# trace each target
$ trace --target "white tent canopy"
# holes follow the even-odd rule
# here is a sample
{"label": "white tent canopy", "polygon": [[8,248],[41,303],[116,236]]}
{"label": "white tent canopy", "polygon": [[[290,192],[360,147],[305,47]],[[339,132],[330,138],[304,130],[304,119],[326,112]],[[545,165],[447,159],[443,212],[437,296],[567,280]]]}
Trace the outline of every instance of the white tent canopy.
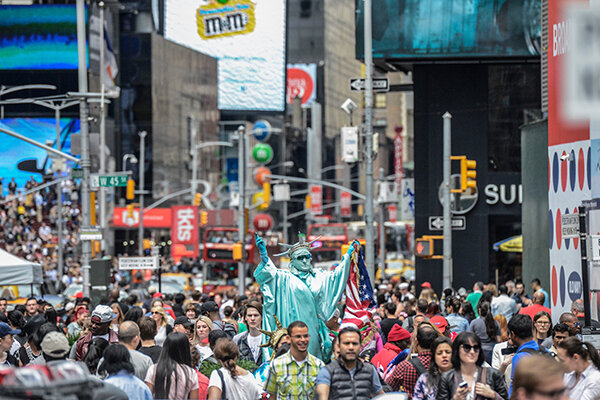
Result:
{"label": "white tent canopy", "polygon": [[43,274],[41,265],[17,257],[1,249],[0,250],[0,285],[18,285],[41,284],[43,283]]}

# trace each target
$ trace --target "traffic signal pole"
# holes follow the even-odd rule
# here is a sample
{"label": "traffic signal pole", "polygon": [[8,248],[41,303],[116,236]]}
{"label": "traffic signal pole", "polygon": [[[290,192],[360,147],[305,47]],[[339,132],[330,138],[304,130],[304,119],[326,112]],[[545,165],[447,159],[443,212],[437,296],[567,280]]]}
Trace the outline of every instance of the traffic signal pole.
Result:
{"label": "traffic signal pole", "polygon": [[246,203],[245,199],[246,171],[246,131],[244,125],[240,125],[237,130],[238,148],[238,186],[239,196],[238,219],[238,226],[239,240],[242,244],[242,258],[238,264],[238,290],[240,295],[244,294],[245,290],[245,286],[246,266],[244,258],[245,256],[245,214],[245,207]]}
{"label": "traffic signal pole", "polygon": [[447,111],[443,116],[443,193],[443,217],[444,221],[443,230],[443,276],[442,289],[452,288],[452,227],[450,202],[451,180],[451,123],[452,115]]}
{"label": "traffic signal pole", "polygon": [[372,4],[371,0],[364,0],[364,52],[365,74],[365,126],[366,130],[365,134],[366,146],[366,201],[365,206],[366,238],[366,266],[370,280],[374,283],[375,269],[375,246],[374,223],[374,181],[373,160],[374,156],[373,151],[373,63],[372,50]]}

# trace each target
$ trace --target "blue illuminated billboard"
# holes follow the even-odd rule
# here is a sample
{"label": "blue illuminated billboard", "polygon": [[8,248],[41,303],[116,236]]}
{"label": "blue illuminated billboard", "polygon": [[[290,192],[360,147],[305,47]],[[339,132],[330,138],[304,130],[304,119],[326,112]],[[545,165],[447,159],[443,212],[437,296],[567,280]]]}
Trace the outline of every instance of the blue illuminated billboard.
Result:
{"label": "blue illuminated billboard", "polygon": [[[441,59],[539,57],[541,45],[541,2],[537,0],[373,0],[373,58],[380,58],[413,61],[420,61]],[[359,59],[364,59],[364,1],[356,0],[356,54]]]}
{"label": "blue illuminated billboard", "polygon": [[[4,178],[3,188],[6,194],[9,181],[14,177],[19,189],[23,189],[26,182],[33,176],[36,181],[42,182],[42,173],[49,173],[52,169],[52,161],[45,150],[8,135],[0,132],[0,146],[2,156],[0,163],[0,177]],[[0,126],[9,129],[41,143],[46,144],[48,140],[52,143],[52,147],[56,148],[56,123],[54,118],[7,118],[0,121]],[[63,152],[71,154],[71,134],[80,132],[79,119],[67,118],[60,118],[61,138],[61,148]],[[36,160],[40,173],[19,170],[19,164],[29,160]],[[68,168],[72,167],[73,163],[69,161],[67,164]]]}
{"label": "blue illuminated billboard", "polygon": [[48,70],[57,69],[66,70],[78,68],[78,56],[76,32],[76,5],[32,5],[30,6],[0,6],[0,70]]}

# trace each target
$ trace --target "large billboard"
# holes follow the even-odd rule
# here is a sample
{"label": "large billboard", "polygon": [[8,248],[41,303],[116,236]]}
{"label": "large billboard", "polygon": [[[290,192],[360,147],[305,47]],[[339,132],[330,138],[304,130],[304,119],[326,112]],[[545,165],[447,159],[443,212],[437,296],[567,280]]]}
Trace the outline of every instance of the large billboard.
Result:
{"label": "large billboard", "polygon": [[32,5],[30,6],[0,6],[0,70],[42,70],[59,69],[66,70],[78,68],[78,54],[76,32],[76,5]]}
{"label": "large billboard", "polygon": [[220,110],[283,111],[285,103],[285,4],[286,0],[165,0],[165,38],[218,59],[219,91],[218,106]]}
{"label": "large billboard", "polygon": [[[541,33],[541,2],[537,0],[373,0],[373,57],[406,60],[481,58],[512,57],[538,57],[540,53]],[[364,58],[364,1],[357,0],[356,27],[356,56],[360,59]]]}
{"label": "large billboard", "polygon": [[[0,133],[0,147],[2,155],[0,165],[0,177],[4,178],[3,189],[6,194],[8,184],[14,177],[18,187],[21,191],[28,180],[32,177],[38,182],[42,182],[42,174],[52,171],[52,160],[45,150],[3,133]],[[45,144],[51,141],[51,146],[56,148],[56,123],[54,118],[6,118],[0,121],[0,126],[10,129],[36,141]],[[67,118],[60,118],[61,138],[61,148],[63,152],[71,154],[71,134],[80,132],[79,119]],[[19,164],[25,162],[32,164],[31,160],[36,160],[38,173],[26,171],[19,169]],[[73,165],[70,161],[66,165]]]}

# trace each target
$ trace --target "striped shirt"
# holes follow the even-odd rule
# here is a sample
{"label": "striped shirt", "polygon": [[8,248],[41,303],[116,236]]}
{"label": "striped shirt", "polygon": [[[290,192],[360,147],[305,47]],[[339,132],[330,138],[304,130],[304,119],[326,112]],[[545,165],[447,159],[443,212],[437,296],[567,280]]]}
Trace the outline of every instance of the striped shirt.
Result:
{"label": "striped shirt", "polygon": [[269,373],[264,389],[266,392],[276,394],[277,399],[293,400],[300,399],[312,399],[314,398],[317,375],[324,364],[320,359],[308,353],[304,362],[299,363],[292,357],[290,351],[272,361],[270,366]]}

